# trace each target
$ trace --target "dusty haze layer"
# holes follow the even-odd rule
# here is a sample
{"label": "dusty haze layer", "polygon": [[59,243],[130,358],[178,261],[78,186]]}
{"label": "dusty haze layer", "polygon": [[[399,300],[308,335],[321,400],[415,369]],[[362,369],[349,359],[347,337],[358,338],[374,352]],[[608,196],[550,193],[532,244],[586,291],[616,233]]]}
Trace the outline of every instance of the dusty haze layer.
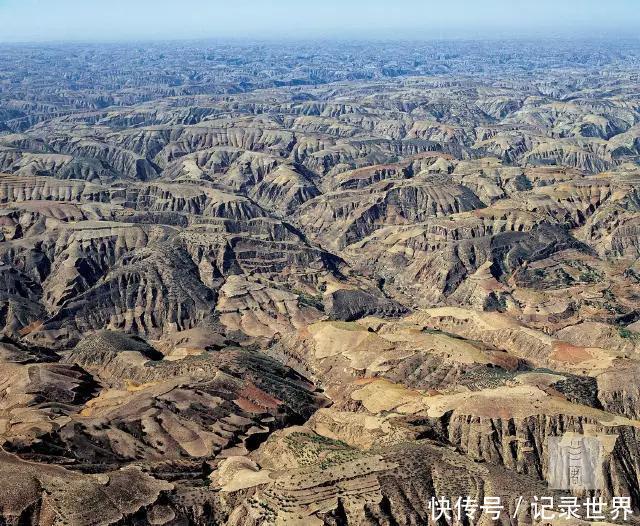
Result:
{"label": "dusty haze layer", "polygon": [[0,0],[1,42],[100,42],[210,38],[308,39],[313,38],[338,39],[420,39],[485,38],[534,36],[547,38],[552,35],[575,38],[637,36],[640,19],[636,0],[537,0],[533,2],[525,0],[452,0],[445,2],[438,0],[323,0],[319,2],[302,2],[295,0],[244,0],[237,2],[222,0],[91,0]]}
{"label": "dusty haze layer", "polygon": [[[430,525],[429,500],[435,496],[501,496],[507,504],[503,524],[532,524],[530,507],[513,508],[519,496],[549,495],[547,439],[569,432],[610,435],[604,498],[627,495],[640,513],[640,85],[638,44],[633,42],[500,42],[429,43],[182,44],[3,47],[0,74],[0,471],[5,488],[0,496],[1,524],[264,525]],[[471,524],[488,524],[489,516],[480,511]]]}

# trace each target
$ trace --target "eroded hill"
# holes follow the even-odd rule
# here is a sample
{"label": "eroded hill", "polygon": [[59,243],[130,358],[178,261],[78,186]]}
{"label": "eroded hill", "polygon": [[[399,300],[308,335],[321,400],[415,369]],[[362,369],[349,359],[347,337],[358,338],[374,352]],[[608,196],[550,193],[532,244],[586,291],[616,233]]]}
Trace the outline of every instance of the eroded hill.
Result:
{"label": "eroded hill", "polygon": [[[607,438],[607,479],[601,497],[627,496],[640,514],[640,111],[637,48],[626,42],[601,49],[584,42],[579,61],[565,44],[492,48],[453,44],[304,48],[234,46],[120,47],[11,47],[0,69],[0,470],[9,489],[0,496],[2,524],[207,524],[430,525],[432,496],[501,497],[506,504],[502,524],[534,524],[531,507],[514,508],[516,501],[550,494],[548,439],[572,432]],[[481,510],[470,524],[490,524],[490,514]]]}

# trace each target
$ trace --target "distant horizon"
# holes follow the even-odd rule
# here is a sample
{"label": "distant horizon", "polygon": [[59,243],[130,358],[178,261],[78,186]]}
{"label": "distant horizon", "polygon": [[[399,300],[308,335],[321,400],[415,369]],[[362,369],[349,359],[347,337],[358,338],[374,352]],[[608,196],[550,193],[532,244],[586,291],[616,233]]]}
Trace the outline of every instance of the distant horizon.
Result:
{"label": "distant horizon", "polygon": [[180,4],[167,0],[95,0],[0,0],[0,22],[3,26],[0,44],[26,44],[176,42],[213,40],[220,41],[413,41],[558,39],[569,40],[637,39],[640,26],[640,11],[633,0],[611,0],[605,4],[594,0],[539,0],[532,2],[521,0],[449,0],[445,5],[435,0],[325,0],[303,5],[293,0],[273,0],[268,3],[255,0],[245,0],[232,4],[219,0],[183,0]]}
{"label": "distant horizon", "polygon": [[342,37],[323,36],[295,37],[265,36],[257,37],[249,35],[236,37],[230,36],[188,38],[183,36],[160,38],[149,37],[109,39],[90,39],[30,40],[18,41],[0,40],[0,45],[13,46],[53,46],[76,45],[123,45],[180,43],[189,44],[271,44],[282,43],[295,44],[328,43],[361,44],[371,43],[376,44],[392,43],[421,44],[444,42],[527,42],[534,43],[542,41],[552,43],[573,42],[577,43],[618,42],[640,42],[640,34],[608,34],[584,36],[578,35],[560,35],[552,33],[548,34],[491,35],[431,37],[407,37],[403,38],[364,36]]}

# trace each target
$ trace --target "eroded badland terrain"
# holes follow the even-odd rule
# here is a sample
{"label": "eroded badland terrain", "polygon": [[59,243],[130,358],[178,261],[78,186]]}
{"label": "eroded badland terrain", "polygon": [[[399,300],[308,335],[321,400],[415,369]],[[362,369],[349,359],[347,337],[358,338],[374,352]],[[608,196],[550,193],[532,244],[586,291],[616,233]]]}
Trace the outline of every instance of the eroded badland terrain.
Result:
{"label": "eroded badland terrain", "polygon": [[[611,437],[604,498],[627,494],[640,515],[640,50],[635,43],[532,43],[516,42],[409,44],[4,46],[0,56],[0,524],[60,525],[431,525],[429,502],[434,495],[501,496],[507,504],[500,524],[523,525],[535,523],[530,507],[513,508],[519,496],[549,495],[547,438],[572,432]],[[481,511],[469,524],[492,524]]]}

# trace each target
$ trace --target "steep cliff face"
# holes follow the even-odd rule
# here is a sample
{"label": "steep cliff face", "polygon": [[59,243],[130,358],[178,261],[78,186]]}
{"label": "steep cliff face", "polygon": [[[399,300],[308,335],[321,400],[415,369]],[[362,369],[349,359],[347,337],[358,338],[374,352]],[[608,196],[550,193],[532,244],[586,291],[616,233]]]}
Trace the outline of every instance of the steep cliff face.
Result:
{"label": "steep cliff face", "polygon": [[[637,472],[628,470],[628,465],[637,465],[637,423],[608,413],[586,409],[582,406],[553,407],[557,402],[535,392],[519,392],[515,389],[510,392],[487,392],[465,402],[475,407],[475,411],[463,406],[452,410],[445,418],[442,424],[450,442],[471,458],[501,465],[518,472],[532,475],[544,480],[550,480],[549,472],[556,467],[550,465],[555,459],[549,455],[549,439],[571,434],[597,437],[605,443],[609,454],[603,475],[607,482],[601,493],[608,499],[621,494],[636,494],[632,488],[637,487]],[[487,407],[495,407],[500,404],[496,411],[481,411]],[[528,412],[521,409],[533,406]],[[509,400],[509,404],[504,404],[505,397]]]}

